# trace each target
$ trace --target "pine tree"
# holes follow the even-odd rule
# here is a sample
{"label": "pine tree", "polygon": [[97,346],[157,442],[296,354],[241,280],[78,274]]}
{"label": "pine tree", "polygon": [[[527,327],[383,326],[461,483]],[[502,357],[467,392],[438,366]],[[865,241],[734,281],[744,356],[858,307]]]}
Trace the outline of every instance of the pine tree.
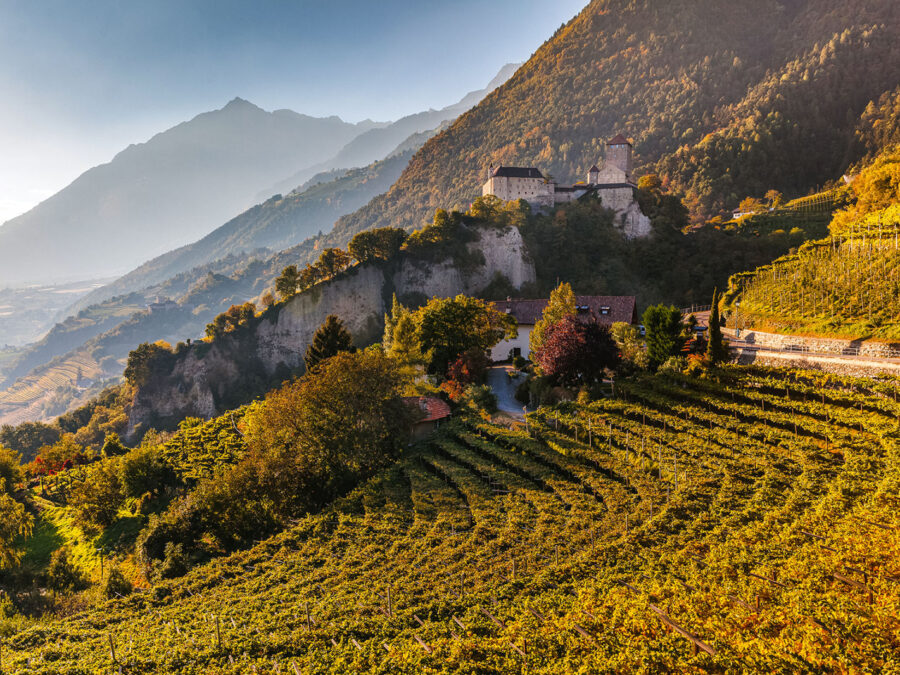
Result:
{"label": "pine tree", "polygon": [[728,357],[728,349],[723,338],[720,323],[720,317],[718,304],[719,300],[717,289],[713,293],[712,304],[709,319],[709,333],[707,349],[707,357],[710,363],[715,365],[725,361]]}
{"label": "pine tree", "polygon": [[321,362],[341,352],[353,351],[352,337],[338,317],[330,314],[316,332],[311,343],[308,348],[304,360],[308,372]]}
{"label": "pine tree", "polygon": [[392,307],[390,314],[384,314],[385,327],[382,342],[382,347],[386,353],[391,350],[395,329],[401,317],[409,313],[407,309],[400,304],[396,294],[393,294]]}

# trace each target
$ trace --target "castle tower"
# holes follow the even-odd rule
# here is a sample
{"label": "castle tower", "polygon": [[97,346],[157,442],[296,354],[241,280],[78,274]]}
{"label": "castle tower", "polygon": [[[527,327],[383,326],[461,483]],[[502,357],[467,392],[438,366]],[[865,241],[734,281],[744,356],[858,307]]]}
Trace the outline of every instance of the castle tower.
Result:
{"label": "castle tower", "polygon": [[595,164],[588,170],[588,184],[595,185],[599,183],[599,178],[600,170]]}
{"label": "castle tower", "polygon": [[607,142],[607,150],[606,161],[624,171],[626,176],[626,180],[631,181],[633,170],[633,148],[631,143],[621,133]]}

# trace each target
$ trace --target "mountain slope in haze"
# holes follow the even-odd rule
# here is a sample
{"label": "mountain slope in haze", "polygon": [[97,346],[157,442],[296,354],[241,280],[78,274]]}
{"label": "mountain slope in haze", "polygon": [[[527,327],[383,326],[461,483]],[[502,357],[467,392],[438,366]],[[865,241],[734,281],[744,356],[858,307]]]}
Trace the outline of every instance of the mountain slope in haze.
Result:
{"label": "mountain slope in haze", "polygon": [[336,117],[314,118],[287,110],[265,111],[242,99],[235,99],[220,110],[205,113],[157,135],[145,143],[129,146],[110,162],[87,171],[68,186],[28,212],[0,226],[0,284],[40,280],[109,276],[129,269],[153,256],[196,239],[250,205],[258,191],[300,166],[312,166],[332,156],[357,135],[370,129],[373,123],[347,124]]}
{"label": "mountain slope in haze", "polygon": [[795,197],[832,178],[860,153],[855,134],[865,107],[900,82],[900,9],[894,0],[756,0],[728,4],[717,0],[663,3],[646,0],[594,0],[574,19],[555,33],[513,77],[449,128],[425,145],[389,192],[340,222],[334,235],[342,240],[363,229],[387,225],[417,227],[438,208],[466,205],[479,194],[488,163],[539,167],[562,182],[583,179],[587,169],[602,156],[605,140],[620,132],[634,138],[638,172],[660,171],[673,189],[684,190],[696,219],[715,214],[766,186]]}
{"label": "mountain slope in haze", "polygon": [[470,92],[459,101],[439,110],[429,110],[404,117],[388,125],[367,130],[348,143],[338,154],[316,167],[304,169],[277,183],[258,197],[261,202],[274,194],[292,191],[316,172],[339,168],[363,167],[377,160],[383,159],[408,137],[437,128],[444,123],[457,117],[477,104],[486,96],[508,80],[522,64],[505,64],[484,89]]}
{"label": "mountain slope in haze", "polygon": [[412,148],[360,169],[340,170],[319,174],[308,182],[306,189],[298,190],[284,196],[276,195],[240,214],[198,241],[154,258],[129,273],[79,300],[72,310],[78,310],[111,297],[141,290],[160,283],[183,272],[228,256],[258,249],[277,251],[291,247],[316,234],[331,227],[337,218],[363,206],[376,196],[384,192],[397,180],[417,147],[423,143],[427,135]]}
{"label": "mountain slope in haze", "polygon": [[357,136],[335,156],[317,166],[322,170],[316,174],[312,168],[298,173],[265,193],[260,203],[235,217],[200,240],[168,252],[146,262],[136,269],[79,301],[72,309],[76,311],[116,295],[138,291],[173,276],[225,256],[262,248],[278,251],[296,245],[319,232],[330,230],[337,219],[360,208],[395,182],[411,157],[433,134],[507,80],[520,64],[506,64],[484,89],[469,93],[458,102],[439,111],[432,110],[403,118],[386,126],[375,127]]}

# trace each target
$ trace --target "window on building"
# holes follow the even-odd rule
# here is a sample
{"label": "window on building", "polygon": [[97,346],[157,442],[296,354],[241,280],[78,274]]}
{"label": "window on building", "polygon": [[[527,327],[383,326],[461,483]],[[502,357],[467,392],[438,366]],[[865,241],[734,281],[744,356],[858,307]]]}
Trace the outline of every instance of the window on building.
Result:
{"label": "window on building", "polygon": [[603,315],[609,315],[610,313],[611,308],[608,306],[601,306],[600,309],[600,314]]}

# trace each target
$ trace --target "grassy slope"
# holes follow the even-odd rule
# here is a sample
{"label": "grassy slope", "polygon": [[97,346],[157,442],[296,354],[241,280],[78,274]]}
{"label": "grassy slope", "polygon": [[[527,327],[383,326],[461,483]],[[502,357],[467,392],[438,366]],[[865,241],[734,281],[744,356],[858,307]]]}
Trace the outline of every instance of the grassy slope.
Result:
{"label": "grassy slope", "polygon": [[[890,672],[897,667],[898,536],[897,382],[881,385],[811,374],[745,370],[728,385],[650,379],[617,387],[621,398],[578,408],[572,404],[532,415],[530,425],[540,440],[475,421],[453,426],[343,501],[249,551],[221,559],[152,591],[21,632],[8,641],[4,663],[15,672],[30,660],[32,673],[100,673],[112,667],[107,636],[113,636],[124,672],[151,673],[304,672],[447,672],[520,673],[526,659],[530,673],[663,671],[804,672],[851,670]],[[668,630],[654,607],[715,651],[694,654],[682,634]],[[389,586],[394,616],[385,615]]]}

